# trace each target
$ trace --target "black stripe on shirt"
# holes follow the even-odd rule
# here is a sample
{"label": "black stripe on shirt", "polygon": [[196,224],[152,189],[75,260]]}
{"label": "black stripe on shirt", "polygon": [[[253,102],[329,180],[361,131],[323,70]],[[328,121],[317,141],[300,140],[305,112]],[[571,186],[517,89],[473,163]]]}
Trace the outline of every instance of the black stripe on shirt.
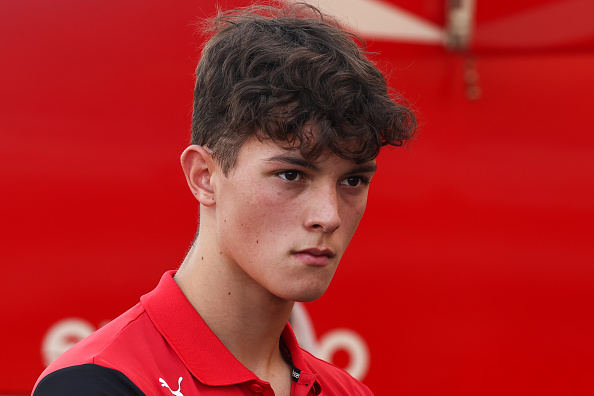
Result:
{"label": "black stripe on shirt", "polygon": [[53,372],[44,377],[39,383],[32,396],[106,396],[110,395],[117,396],[146,396],[129,378],[119,371],[94,364],[85,364],[63,368]]}

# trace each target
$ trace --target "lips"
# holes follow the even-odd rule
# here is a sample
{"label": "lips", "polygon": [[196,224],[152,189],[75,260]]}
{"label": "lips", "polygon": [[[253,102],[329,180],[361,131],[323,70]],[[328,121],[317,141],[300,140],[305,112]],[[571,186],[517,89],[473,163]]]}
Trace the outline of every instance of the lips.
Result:
{"label": "lips", "polygon": [[294,252],[292,255],[308,265],[315,266],[324,266],[330,263],[331,259],[336,255],[331,249],[327,248],[309,248]]}

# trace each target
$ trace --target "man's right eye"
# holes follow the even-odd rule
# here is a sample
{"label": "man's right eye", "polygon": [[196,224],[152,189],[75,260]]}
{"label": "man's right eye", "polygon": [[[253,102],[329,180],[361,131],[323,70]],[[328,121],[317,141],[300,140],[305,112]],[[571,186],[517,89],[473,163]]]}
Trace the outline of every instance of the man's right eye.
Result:
{"label": "man's right eye", "polygon": [[301,176],[299,172],[297,171],[292,170],[288,170],[286,171],[282,171],[277,173],[278,176],[284,180],[289,181],[297,181]]}

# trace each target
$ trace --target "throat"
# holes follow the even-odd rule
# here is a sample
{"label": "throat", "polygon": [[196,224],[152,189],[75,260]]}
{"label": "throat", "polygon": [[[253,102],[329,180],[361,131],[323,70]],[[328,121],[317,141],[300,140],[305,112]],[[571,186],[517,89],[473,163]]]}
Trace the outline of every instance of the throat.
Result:
{"label": "throat", "polygon": [[252,370],[260,379],[269,383],[276,395],[290,396],[292,386],[294,370],[292,362],[282,350],[284,347],[284,343],[281,338],[281,342],[279,345],[276,356],[269,366],[264,370]]}

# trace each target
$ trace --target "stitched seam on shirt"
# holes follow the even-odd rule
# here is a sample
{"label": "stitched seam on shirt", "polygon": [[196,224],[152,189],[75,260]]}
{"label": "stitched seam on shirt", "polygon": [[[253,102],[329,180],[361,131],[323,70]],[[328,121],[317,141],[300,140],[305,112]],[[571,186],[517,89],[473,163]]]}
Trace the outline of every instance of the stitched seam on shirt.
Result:
{"label": "stitched seam on shirt", "polygon": [[93,356],[92,360],[93,364],[97,364],[96,360],[117,338],[133,323],[139,319],[141,315],[146,314],[146,311],[143,305],[142,307],[142,311],[134,318],[128,321],[128,323],[120,329],[117,333],[113,335],[107,344],[99,351],[95,354]]}

